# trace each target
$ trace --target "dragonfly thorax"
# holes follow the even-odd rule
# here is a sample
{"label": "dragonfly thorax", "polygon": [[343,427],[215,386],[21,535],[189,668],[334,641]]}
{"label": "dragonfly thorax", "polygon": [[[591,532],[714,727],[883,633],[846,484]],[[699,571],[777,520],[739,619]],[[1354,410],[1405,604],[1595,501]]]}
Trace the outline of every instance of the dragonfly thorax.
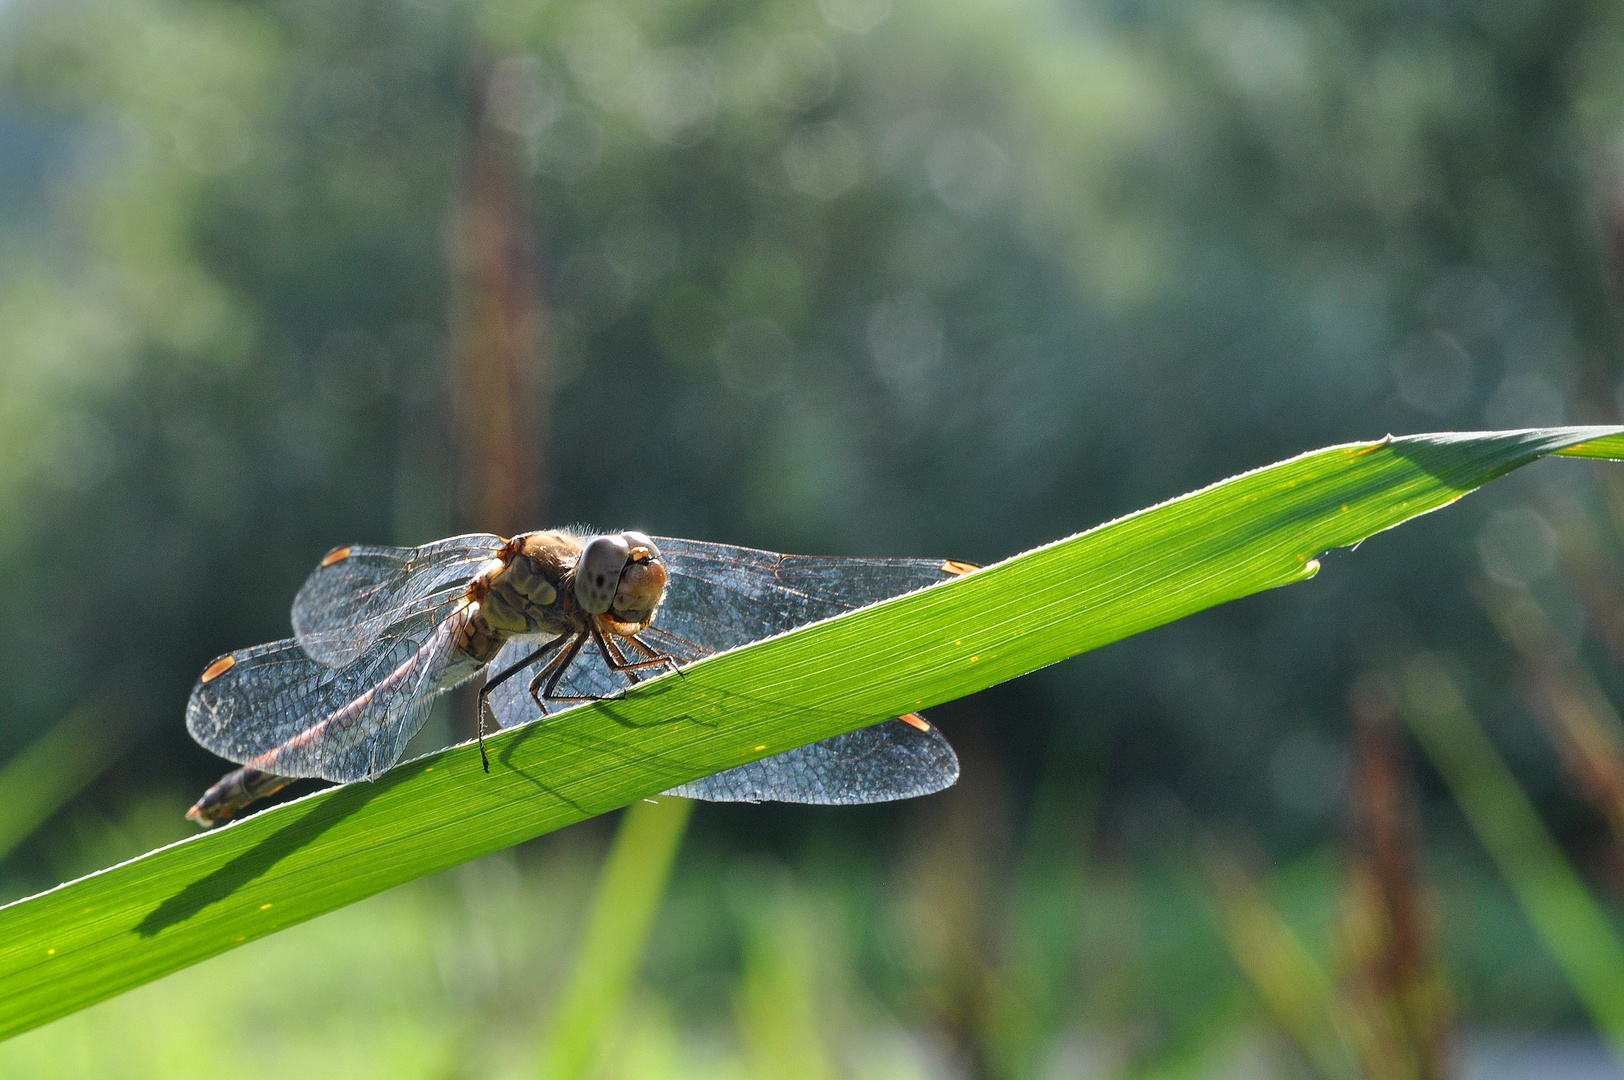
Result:
{"label": "dragonfly thorax", "polygon": [[562,632],[573,628],[565,583],[579,550],[579,544],[565,533],[532,533],[514,537],[508,541],[500,556],[503,565],[490,573],[471,590],[471,598],[478,601],[480,621],[499,636],[547,631]]}

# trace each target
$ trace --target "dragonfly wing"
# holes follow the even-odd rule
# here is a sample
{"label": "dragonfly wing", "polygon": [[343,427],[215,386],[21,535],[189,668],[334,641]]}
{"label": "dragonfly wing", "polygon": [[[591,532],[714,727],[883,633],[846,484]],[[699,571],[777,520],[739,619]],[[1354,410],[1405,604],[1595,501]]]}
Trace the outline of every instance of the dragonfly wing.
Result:
{"label": "dragonfly wing", "polygon": [[[938,559],[864,558],[797,556],[702,541],[656,538],[672,580],[649,640],[664,649],[672,634],[714,652],[726,649],[948,580],[974,568],[966,564]],[[713,801],[775,801],[830,804],[854,804],[894,800],[939,791],[957,781],[958,763],[950,744],[933,726],[924,732],[898,719],[889,721],[731,769],[675,789],[673,793]]]}
{"label": "dragonfly wing", "polygon": [[[712,801],[771,801],[844,805],[889,801],[931,793],[952,785],[958,777],[958,763],[952,747],[933,726],[924,732],[900,720],[889,721],[730,769],[673,789],[670,794]],[[551,650],[496,687],[488,697],[498,724],[506,729],[542,716],[528,689],[529,682],[555,652]],[[603,663],[594,646],[586,646],[559,685],[573,694],[605,697],[627,685]],[[552,640],[547,634],[510,639],[486,670],[498,676]],[[684,661],[697,658],[685,644],[651,630],[645,634],[650,644]]]}
{"label": "dragonfly wing", "polygon": [[499,564],[496,558],[505,542],[493,534],[467,534],[412,548],[353,545],[334,549],[311,574],[295,598],[291,614],[295,637],[310,656],[328,667],[340,668],[358,660],[389,627],[458,600],[473,578]]}
{"label": "dragonfly wing", "polygon": [[[956,577],[972,567],[938,559],[875,559],[791,556],[737,546],[672,538],[655,538],[671,579],[654,625],[639,636],[653,649],[682,663]],[[853,804],[894,800],[941,790],[956,781],[959,765],[950,744],[933,728],[922,731],[898,719],[889,721],[744,765],[674,789],[673,794],[715,801],[774,801],[832,804]],[[628,678],[610,670],[596,646],[588,642],[561,678],[557,694],[601,698],[629,687]],[[489,695],[498,721],[504,728],[537,719],[541,714],[527,687],[552,652],[506,680]],[[523,660],[548,638],[536,637],[508,641],[488,670],[497,675]],[[621,646],[628,659],[646,659],[629,646]]]}
{"label": "dragonfly wing", "polygon": [[[638,636],[660,654],[684,663],[872,603],[934,584],[965,572],[967,565],[936,559],[880,559],[793,556],[731,545],[673,538],[655,538],[670,578],[655,624]],[[562,676],[555,692],[564,697],[604,697],[630,687],[631,680],[609,668],[597,646],[589,641]],[[489,695],[498,721],[504,728],[533,720],[541,715],[527,688],[550,654],[505,681]],[[547,637],[511,639],[488,668],[494,676],[526,657]],[[650,657],[617,641],[627,660],[644,660]],[[638,678],[660,674],[662,667],[644,668]]]}
{"label": "dragonfly wing", "polygon": [[459,617],[435,624],[425,615],[382,635],[357,660],[339,669],[313,661],[295,638],[230,653],[211,664],[194,689],[187,710],[187,729],[202,746],[231,760],[283,777],[318,777],[341,782],[374,778],[392,766],[425,720],[435,696],[474,672],[476,665],[455,648]]}
{"label": "dragonfly wing", "polygon": [[966,564],[937,559],[856,558],[787,555],[724,544],[664,537],[655,539],[671,578],[655,625],[711,651],[720,651],[947,580],[971,568]]}
{"label": "dragonfly wing", "polygon": [[736,802],[771,801],[831,805],[850,805],[890,801],[932,793],[953,785],[960,769],[953,748],[934,726],[923,732],[898,718],[719,772],[670,790],[668,794],[709,801]]}

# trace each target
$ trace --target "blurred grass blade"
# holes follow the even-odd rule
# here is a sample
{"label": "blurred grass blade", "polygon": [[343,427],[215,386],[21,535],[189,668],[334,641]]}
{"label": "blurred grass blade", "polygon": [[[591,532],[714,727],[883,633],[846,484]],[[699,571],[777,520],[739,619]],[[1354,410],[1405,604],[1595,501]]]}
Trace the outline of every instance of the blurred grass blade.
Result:
{"label": "blurred grass blade", "polygon": [[1401,712],[1453,794],[1472,827],[1512,889],[1534,929],[1557,962],[1601,1035],[1609,1042],[1615,1060],[1624,1065],[1624,950],[1616,931],[1538,815],[1532,803],[1469,708],[1449,674],[1435,658],[1417,658],[1405,670],[1400,688]]}
{"label": "blurred grass blade", "polygon": [[[1557,547],[1564,576],[1582,605],[1587,631],[1603,645],[1616,664],[1624,664],[1624,583],[1620,579],[1620,565],[1589,515],[1590,511],[1568,493],[1548,488],[1542,495],[1543,508],[1558,537]],[[1603,469],[1599,472],[1611,494],[1617,494],[1624,479],[1615,476],[1620,470]],[[1609,497],[1606,501],[1617,510],[1619,500]]]}
{"label": "blurred grass blade", "polygon": [[[991,929],[997,943],[983,960],[983,1009],[978,1035],[983,1054],[997,1077],[1031,1076],[1041,1073],[1042,1055],[1052,1046],[1062,1022],[1069,1017],[1077,975],[1074,958],[1078,955],[1090,897],[1087,885],[1092,844],[1097,832],[1103,784],[1097,777],[1098,765],[1053,746],[1047,755],[1033,797],[1019,856],[1013,871],[1008,911]],[[1078,777],[1089,777],[1084,787]]]}
{"label": "blurred grass blade", "polygon": [[747,1050],[751,1076],[759,1080],[836,1080],[841,1074],[830,1055],[821,1024],[831,1011],[821,997],[824,969],[832,943],[819,934],[805,900],[784,880],[767,875],[763,882],[772,892],[749,905],[744,921],[742,972],[734,993],[738,1028]]}
{"label": "blurred grass blade", "polygon": [[1544,723],[1569,773],[1577,780],[1582,793],[1609,823],[1615,844],[1624,849],[1624,752],[1619,737],[1624,725],[1598,682],[1564,645],[1550,618],[1531,593],[1522,588],[1500,588],[1483,585],[1477,591],[1479,601],[1504,639],[1519,652],[1523,660],[1532,710]]}
{"label": "blurred grass blade", "polygon": [[0,909],[0,1037],[22,1031],[225,950],[397,885],[738,764],[970,693],[1219,603],[1314,576],[1317,556],[1447,504],[1496,477],[1550,454],[1624,458],[1624,428],[1565,428],[1507,432],[1415,436],[1323,449],[1247,473],[937,586],[707,659],[612,698],[489,739],[493,772],[483,775],[476,747],[460,746],[401,765],[379,780],[319,792]]}
{"label": "blurred grass blade", "polygon": [[131,736],[122,715],[111,710],[104,699],[94,698],[79,705],[0,769],[0,862],[51,816],[90,783],[128,746]]}
{"label": "blurred grass blade", "polygon": [[692,810],[691,800],[670,797],[634,802],[624,815],[597,884],[571,974],[548,1023],[541,1048],[542,1080],[586,1080],[598,1070],[608,1045],[621,1026],[627,995],[635,978],[655,912],[665,894],[669,876]]}
{"label": "blurred grass blade", "polygon": [[1349,1028],[1330,978],[1305,947],[1269,897],[1233,856],[1211,844],[1202,852],[1220,929],[1229,951],[1271,1015],[1324,1080],[1351,1080],[1360,1074],[1356,1066],[1356,1036]]}

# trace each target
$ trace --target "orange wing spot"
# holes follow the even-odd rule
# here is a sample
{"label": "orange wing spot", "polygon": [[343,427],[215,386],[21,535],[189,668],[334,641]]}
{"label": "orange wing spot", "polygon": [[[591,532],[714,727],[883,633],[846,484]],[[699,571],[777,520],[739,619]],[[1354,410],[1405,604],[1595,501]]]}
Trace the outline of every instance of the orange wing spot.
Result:
{"label": "orange wing spot", "polygon": [[330,566],[349,557],[353,547],[346,545],[332,550],[322,559],[320,565],[324,567]]}
{"label": "orange wing spot", "polygon": [[927,732],[931,730],[931,725],[920,714],[914,713],[907,713],[897,718],[922,732]]}
{"label": "orange wing spot", "polygon": [[942,563],[941,569],[945,572],[957,575],[963,575],[982,568],[977,564],[955,560],[947,560]]}
{"label": "orange wing spot", "polygon": [[200,683],[207,683],[223,674],[234,666],[236,662],[234,655],[228,654],[215,660],[204,670],[200,677]]}

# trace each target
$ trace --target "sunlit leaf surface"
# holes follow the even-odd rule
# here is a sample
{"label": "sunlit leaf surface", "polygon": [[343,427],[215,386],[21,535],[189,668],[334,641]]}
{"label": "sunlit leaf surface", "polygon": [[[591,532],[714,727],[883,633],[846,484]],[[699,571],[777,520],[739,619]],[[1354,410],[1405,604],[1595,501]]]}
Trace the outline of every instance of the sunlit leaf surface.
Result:
{"label": "sunlit leaf surface", "polygon": [[1500,433],[1428,435],[1328,448],[1239,476],[936,587],[706,660],[612,701],[596,703],[490,740],[492,773],[482,774],[476,747],[460,746],[402,765],[378,781],[327,790],[0,909],[0,1036],[20,1032],[230,948],[392,887],[736,764],[964,695],[1225,601],[1314,576],[1317,556],[1444,505],[1479,485],[1550,453],[1624,459],[1624,429],[1567,428]]}

